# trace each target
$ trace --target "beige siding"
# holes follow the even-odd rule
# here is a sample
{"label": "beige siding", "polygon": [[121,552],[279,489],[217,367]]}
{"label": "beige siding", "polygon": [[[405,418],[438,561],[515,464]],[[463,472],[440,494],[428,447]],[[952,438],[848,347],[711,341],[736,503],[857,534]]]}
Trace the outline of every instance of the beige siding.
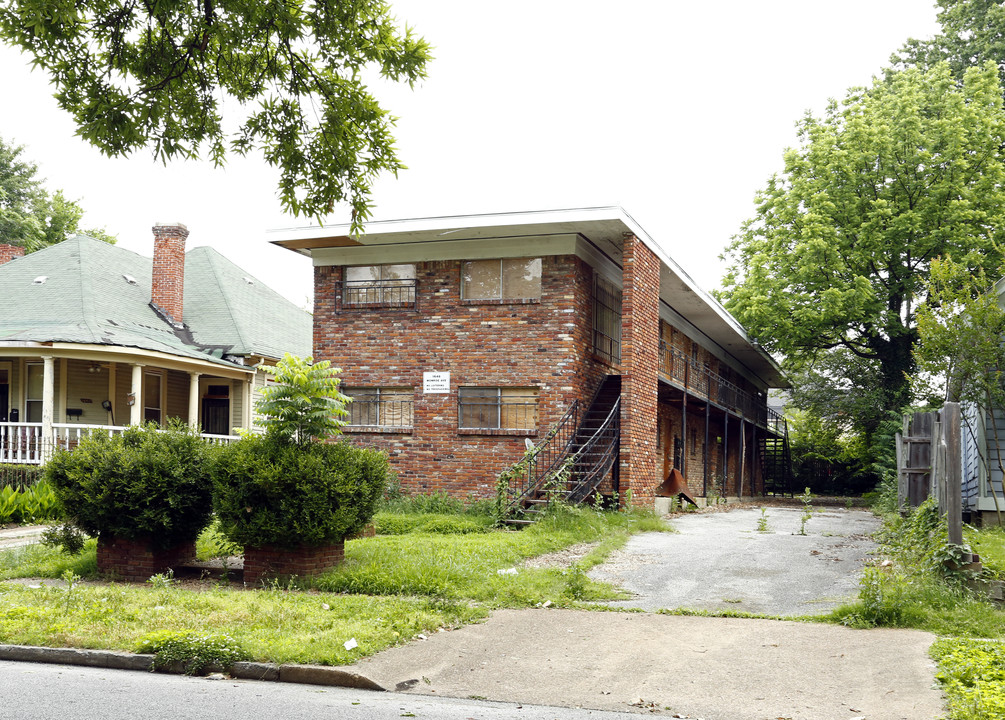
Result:
{"label": "beige siding", "polygon": [[[108,415],[101,404],[108,396],[109,371],[107,367],[102,366],[98,372],[90,373],[91,363],[77,360],[67,360],[66,408],[80,409],[84,412],[80,417],[72,420],[65,416],[65,411],[58,407],[54,416],[57,423],[68,422],[103,425],[108,424]],[[58,377],[56,386],[58,395],[59,382]]]}

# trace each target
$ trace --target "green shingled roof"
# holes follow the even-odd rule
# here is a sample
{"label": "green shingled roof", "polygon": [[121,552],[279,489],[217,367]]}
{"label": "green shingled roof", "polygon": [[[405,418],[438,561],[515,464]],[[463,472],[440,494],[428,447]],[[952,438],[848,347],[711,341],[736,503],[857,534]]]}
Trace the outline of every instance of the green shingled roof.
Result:
{"label": "green shingled roof", "polygon": [[228,355],[260,355],[277,358],[288,352],[303,356],[311,353],[311,317],[208,247],[196,248],[186,254],[184,321],[189,332],[173,330],[151,307],[151,259],[86,236],[78,236],[0,266],[0,341],[61,342],[126,346],[208,360]]}

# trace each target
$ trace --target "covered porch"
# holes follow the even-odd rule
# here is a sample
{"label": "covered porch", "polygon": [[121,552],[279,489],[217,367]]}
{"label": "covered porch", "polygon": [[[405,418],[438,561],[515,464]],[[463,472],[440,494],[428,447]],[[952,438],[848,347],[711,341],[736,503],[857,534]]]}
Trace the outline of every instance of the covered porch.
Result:
{"label": "covered porch", "polygon": [[127,426],[153,422],[163,425],[175,417],[200,430],[209,441],[228,442],[235,438],[234,428],[252,428],[257,369],[211,358],[199,359],[118,346],[84,345],[65,343],[19,343],[14,346],[0,344],[0,463],[43,464],[56,448],[71,449],[84,436],[96,432],[118,434]]}

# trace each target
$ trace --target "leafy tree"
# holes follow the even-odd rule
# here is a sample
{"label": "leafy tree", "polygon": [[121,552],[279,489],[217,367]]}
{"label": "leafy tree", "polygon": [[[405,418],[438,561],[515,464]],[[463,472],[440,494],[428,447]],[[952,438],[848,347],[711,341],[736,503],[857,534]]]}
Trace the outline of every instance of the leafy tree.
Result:
{"label": "leafy tree", "polygon": [[24,247],[26,252],[33,252],[66,239],[79,231],[113,244],[116,239],[101,230],[79,230],[79,224],[84,212],[77,202],[66,199],[60,190],[50,195],[37,176],[37,166],[22,158],[23,146],[9,145],[0,138],[0,243]]}
{"label": "leafy tree", "polygon": [[911,39],[891,58],[896,67],[932,67],[941,62],[947,62],[954,76],[961,79],[966,69],[990,61],[998,65],[1005,80],[1005,8],[999,0],[937,0],[936,5],[940,9],[937,17],[943,31],[928,40]]}
{"label": "leafy tree", "polygon": [[[973,422],[976,417],[985,418],[994,438],[993,457],[980,455],[987,472],[989,461],[994,461],[998,470],[1005,475],[1005,459],[1001,448],[1005,438],[999,438],[998,421],[1005,410],[1005,367],[1002,362],[1002,347],[1005,340],[1005,312],[1001,305],[1005,282],[995,283],[986,271],[971,272],[970,263],[947,257],[933,260],[928,284],[930,301],[918,311],[919,341],[914,350],[921,373],[917,381],[937,385],[947,401],[963,403],[977,412],[964,414],[965,431],[984,436],[981,424]],[[1001,509],[994,485],[989,485],[1001,523]],[[1001,277],[1005,270],[1004,266],[994,268],[994,277]]]}
{"label": "leafy tree", "polygon": [[307,444],[334,436],[340,433],[349,412],[344,407],[351,399],[339,392],[339,369],[331,367],[329,361],[314,363],[312,358],[301,359],[288,353],[273,367],[262,367],[275,380],[275,384],[266,388],[256,407],[264,417],[257,422],[264,427],[268,433],[288,442]]}
{"label": "leafy tree", "polygon": [[768,350],[783,354],[787,370],[807,369],[836,348],[875,365],[879,410],[898,410],[909,403],[917,306],[925,300],[925,280],[931,260],[939,255],[954,254],[976,272],[984,263],[999,264],[998,238],[1005,223],[1005,163],[999,150],[1005,139],[1005,115],[996,68],[991,64],[967,70],[962,84],[957,84],[944,63],[931,70],[908,69],[851,92],[841,105],[832,102],[821,120],[808,115],[799,125],[800,147],[786,151],[784,173],[772,177],[757,197],[757,216],[745,223],[727,251],[731,262],[721,295],[726,306]]}
{"label": "leafy tree", "polygon": [[35,64],[49,73],[59,105],[73,116],[81,136],[109,156],[123,156],[146,147],[161,161],[207,155],[220,165],[228,152],[261,151],[269,164],[280,168],[279,195],[285,208],[297,215],[319,216],[331,211],[336,202],[350,201],[354,225],[368,217],[370,187],[378,172],[403,168],[396,156],[390,131],[393,120],[368,91],[363,76],[372,69],[391,80],[413,83],[424,76],[430,54],[428,44],[408,29],[400,33],[384,0],[164,0],[143,3],[120,0],[11,0],[0,5],[0,37],[32,55]]}

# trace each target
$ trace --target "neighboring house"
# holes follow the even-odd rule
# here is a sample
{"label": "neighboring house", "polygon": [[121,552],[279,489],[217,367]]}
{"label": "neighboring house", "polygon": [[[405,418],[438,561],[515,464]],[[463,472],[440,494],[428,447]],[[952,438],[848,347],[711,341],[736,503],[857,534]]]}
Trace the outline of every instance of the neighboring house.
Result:
{"label": "neighboring house", "polygon": [[978,522],[978,516],[983,521],[985,512],[993,525],[997,522],[995,495],[1001,511],[1005,511],[1005,498],[1002,487],[1002,467],[1005,463],[1005,410],[999,408],[993,413],[981,413],[975,405],[965,405],[962,409],[961,446],[962,458],[962,508],[966,522]]}
{"label": "neighboring house", "polygon": [[714,299],[709,296],[620,208],[593,209],[368,223],[364,236],[351,236],[346,227],[284,231],[276,244],[312,257],[315,268],[314,357],[343,368],[344,391],[354,398],[346,431],[362,443],[387,449],[404,490],[484,497],[494,495],[497,475],[535,448],[526,483],[540,487],[571,452],[576,456],[573,474],[580,495],[631,491],[635,500],[650,498],[674,467],[686,476],[692,495],[747,495],[774,489],[785,444],[784,421],[766,406],[767,389],[786,385],[777,364]]}
{"label": "neighboring house", "polygon": [[273,364],[287,352],[303,356],[310,355],[311,316],[207,246],[184,252],[188,230],[182,225],[154,226],[154,259],[82,235],[20,258],[19,249],[0,244],[0,311],[0,462],[41,463],[55,445],[70,446],[82,435],[93,431],[117,432],[127,425],[178,418],[213,436],[230,436],[234,428],[252,428],[254,420],[254,401],[267,379],[260,366]]}

